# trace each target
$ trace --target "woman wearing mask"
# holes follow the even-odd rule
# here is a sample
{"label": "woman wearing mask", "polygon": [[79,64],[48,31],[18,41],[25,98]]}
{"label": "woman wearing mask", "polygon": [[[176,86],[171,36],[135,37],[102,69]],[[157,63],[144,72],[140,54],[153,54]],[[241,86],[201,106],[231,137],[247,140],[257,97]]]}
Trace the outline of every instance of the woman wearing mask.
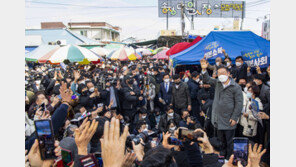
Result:
{"label": "woman wearing mask", "polygon": [[176,122],[175,121],[171,119],[170,121],[169,119],[167,126],[167,130],[166,128],[167,132],[168,132],[172,134],[174,134],[174,131],[178,128]]}
{"label": "woman wearing mask", "polygon": [[250,141],[256,142],[256,140],[254,137],[256,136],[257,132],[258,122],[259,120],[256,115],[253,114],[257,112],[256,109],[256,105],[259,109],[259,111],[263,111],[263,106],[260,99],[259,98],[260,90],[258,86],[254,85],[249,87],[248,88],[246,95],[248,99],[245,109],[241,118],[240,122],[243,127],[243,136],[248,137]]}

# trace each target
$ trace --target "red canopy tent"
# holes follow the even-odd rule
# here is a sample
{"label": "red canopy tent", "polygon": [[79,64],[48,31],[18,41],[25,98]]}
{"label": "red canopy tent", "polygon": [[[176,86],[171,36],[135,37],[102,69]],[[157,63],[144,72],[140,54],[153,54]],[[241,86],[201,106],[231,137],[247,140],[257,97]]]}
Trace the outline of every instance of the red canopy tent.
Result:
{"label": "red canopy tent", "polygon": [[190,47],[198,42],[203,38],[199,36],[195,38],[194,41],[190,42],[192,43],[186,42],[184,42],[178,43],[171,47],[166,53],[166,55],[170,56],[171,55],[178,53]]}

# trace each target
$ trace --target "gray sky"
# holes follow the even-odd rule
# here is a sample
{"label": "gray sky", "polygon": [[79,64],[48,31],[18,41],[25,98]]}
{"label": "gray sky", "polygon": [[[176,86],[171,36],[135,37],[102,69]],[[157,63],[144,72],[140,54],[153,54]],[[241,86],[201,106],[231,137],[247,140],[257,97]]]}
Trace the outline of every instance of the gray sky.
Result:
{"label": "gray sky", "polygon": [[[157,10],[158,0],[26,0],[26,28],[40,28],[40,22],[55,21],[60,21],[66,24],[71,21],[104,21],[122,28],[121,35],[121,40],[132,36],[141,39],[145,39],[147,40],[156,38],[158,35],[160,30],[166,28],[166,18],[158,18],[158,8]],[[261,36],[261,30],[263,17],[267,14],[270,14],[270,0],[246,0],[246,17],[244,20],[244,29],[251,30]],[[203,32],[213,30],[214,26],[219,26],[232,27],[233,23],[233,18],[195,18],[194,24],[195,30]],[[180,32],[180,18],[169,18],[169,29],[174,29]],[[189,20],[185,19],[186,26],[185,31],[190,30],[190,25]],[[147,7],[141,7],[135,8],[135,6],[149,6]],[[262,18],[257,23],[256,18]],[[253,4],[248,6],[248,3]],[[115,7],[121,7],[119,8],[113,8]]]}

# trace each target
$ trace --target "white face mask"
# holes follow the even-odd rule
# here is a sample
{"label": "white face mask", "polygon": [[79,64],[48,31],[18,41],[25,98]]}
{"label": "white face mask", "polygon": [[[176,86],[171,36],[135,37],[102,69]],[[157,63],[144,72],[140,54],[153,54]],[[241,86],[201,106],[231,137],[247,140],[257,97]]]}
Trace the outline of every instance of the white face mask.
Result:
{"label": "white face mask", "polygon": [[228,80],[228,76],[226,75],[220,75],[218,78],[220,82],[224,83],[225,82]]}
{"label": "white face mask", "polygon": [[242,64],[243,63],[237,62],[236,61],[236,66],[241,66]]}
{"label": "white face mask", "polygon": [[127,69],[127,67],[123,67],[123,71],[126,71]]}
{"label": "white face mask", "polygon": [[216,66],[219,66],[220,64],[220,62],[216,62]]}
{"label": "white face mask", "polygon": [[247,93],[248,88],[246,86],[244,89],[245,94],[246,93]]}
{"label": "white face mask", "polygon": [[122,75],[118,78],[123,79],[125,77]]}
{"label": "white face mask", "polygon": [[270,85],[270,81],[267,81],[266,83],[269,87]]}
{"label": "white face mask", "polygon": [[84,80],[79,83],[81,84],[85,84],[85,81]]}
{"label": "white face mask", "polygon": [[199,78],[195,80],[197,83],[201,80]]}
{"label": "white face mask", "polygon": [[41,81],[40,80],[36,80],[36,84],[40,85]]}
{"label": "white face mask", "polygon": [[142,116],[142,119],[145,119],[146,117],[147,116]]}
{"label": "white face mask", "polygon": [[248,99],[252,98],[252,93],[251,92],[247,92],[246,95]]}
{"label": "white face mask", "polygon": [[174,113],[174,112],[168,114],[169,117],[173,117]]}
{"label": "white face mask", "polygon": [[168,83],[170,80],[169,79],[165,79],[164,82]]}
{"label": "white face mask", "polygon": [[94,87],[93,87],[89,89],[90,92],[94,92]]}
{"label": "white face mask", "polygon": [[231,65],[230,61],[229,63],[228,61],[226,64],[227,67]]}
{"label": "white face mask", "polygon": [[184,82],[188,82],[189,80],[189,78],[185,78],[184,81]]}
{"label": "white face mask", "polygon": [[173,131],[177,128],[175,127],[170,128],[171,131]]}

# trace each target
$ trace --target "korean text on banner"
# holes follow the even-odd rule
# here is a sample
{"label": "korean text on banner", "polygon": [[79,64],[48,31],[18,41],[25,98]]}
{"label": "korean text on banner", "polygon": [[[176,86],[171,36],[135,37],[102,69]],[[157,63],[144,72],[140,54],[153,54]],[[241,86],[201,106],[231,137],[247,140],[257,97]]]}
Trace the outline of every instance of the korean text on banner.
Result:
{"label": "korean text on banner", "polygon": [[252,51],[242,51],[241,53],[244,60],[248,66],[253,67],[260,66],[258,67],[263,68],[268,67],[270,60],[269,62],[269,58],[267,54],[259,49]]}
{"label": "korean text on banner", "polygon": [[215,41],[213,42],[208,43],[204,49],[205,53],[204,57],[205,57],[206,60],[210,59],[214,59],[214,58],[223,56],[223,54],[222,49],[223,51],[222,45],[221,47],[218,41]]}

